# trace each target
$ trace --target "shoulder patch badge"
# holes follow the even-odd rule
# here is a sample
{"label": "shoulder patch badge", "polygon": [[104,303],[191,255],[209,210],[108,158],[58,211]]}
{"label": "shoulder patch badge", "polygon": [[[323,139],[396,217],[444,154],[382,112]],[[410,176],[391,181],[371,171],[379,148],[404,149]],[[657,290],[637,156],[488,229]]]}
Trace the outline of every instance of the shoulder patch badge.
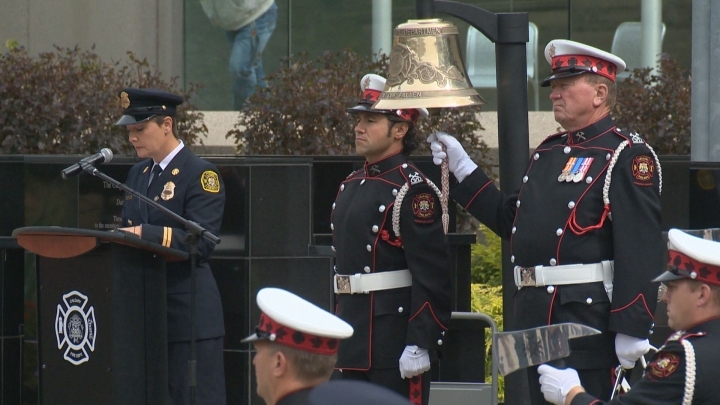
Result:
{"label": "shoulder patch badge", "polygon": [[654,377],[659,378],[666,378],[672,374],[677,370],[679,363],[679,358],[676,354],[672,353],[660,353],[657,359],[650,363],[648,366],[649,373]]}
{"label": "shoulder patch badge", "polygon": [[435,207],[435,202],[434,198],[431,194],[427,193],[421,193],[414,196],[412,202],[412,208],[414,215],[417,219],[426,220],[432,217]]}
{"label": "shoulder patch badge", "polygon": [[218,193],[220,190],[220,183],[218,174],[213,171],[204,171],[201,176],[201,183],[203,190],[214,193]]}
{"label": "shoulder patch badge", "polygon": [[653,177],[655,169],[654,166],[654,160],[649,156],[645,155],[641,155],[634,158],[632,162],[632,172],[635,179],[642,181],[649,181]]}

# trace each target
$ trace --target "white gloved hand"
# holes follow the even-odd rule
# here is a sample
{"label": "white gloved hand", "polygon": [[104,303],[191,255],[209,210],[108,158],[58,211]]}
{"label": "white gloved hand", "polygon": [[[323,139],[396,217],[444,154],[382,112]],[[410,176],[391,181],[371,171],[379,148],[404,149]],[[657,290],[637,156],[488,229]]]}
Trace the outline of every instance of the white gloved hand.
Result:
{"label": "white gloved hand", "polygon": [[399,360],[399,367],[401,378],[410,378],[423,373],[430,369],[430,361],[429,354],[427,349],[419,348],[415,345],[408,345],[404,350]]}
{"label": "white gloved hand", "polygon": [[[477,168],[477,164],[475,164],[465,151],[460,143],[454,137],[443,132],[436,132],[429,135],[426,141],[430,143],[430,148],[432,152],[434,165],[440,165],[443,159],[447,157],[449,171],[453,173],[460,183]],[[442,150],[443,143],[446,146],[447,153]]]}
{"label": "white gloved hand", "polygon": [[565,405],[565,400],[570,390],[576,386],[581,386],[580,380],[577,371],[571,368],[565,369],[558,369],[548,365],[544,364],[538,367],[538,373],[540,374],[539,381],[541,385],[541,390],[546,401],[550,402],[557,405]]}
{"label": "white gloved hand", "polygon": [[648,339],[642,339],[618,333],[615,340],[615,351],[622,367],[626,369],[633,369],[637,360],[649,350],[650,344]]}

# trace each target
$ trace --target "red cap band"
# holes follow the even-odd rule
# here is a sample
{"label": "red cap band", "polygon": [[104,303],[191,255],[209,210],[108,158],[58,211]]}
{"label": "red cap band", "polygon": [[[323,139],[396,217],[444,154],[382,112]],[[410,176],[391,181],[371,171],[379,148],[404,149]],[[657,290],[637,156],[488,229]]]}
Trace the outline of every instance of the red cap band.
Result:
{"label": "red cap band", "polygon": [[276,322],[271,318],[262,312],[260,318],[257,328],[259,330],[275,336],[275,338],[270,340],[283,345],[293,348],[323,355],[331,355],[338,352],[339,339],[318,336],[296,330]]}
{"label": "red cap band", "polygon": [[592,72],[608,78],[615,83],[616,77],[616,66],[612,63],[602,59],[586,55],[560,55],[552,57],[552,65],[553,73],[558,73],[563,70],[574,67],[589,68]]}
{"label": "red cap band", "polygon": [[689,278],[715,285],[720,285],[720,267],[711,265],[698,261],[675,250],[669,250],[669,264],[676,267],[681,270],[690,274],[694,272],[697,276],[694,278],[689,276]]}

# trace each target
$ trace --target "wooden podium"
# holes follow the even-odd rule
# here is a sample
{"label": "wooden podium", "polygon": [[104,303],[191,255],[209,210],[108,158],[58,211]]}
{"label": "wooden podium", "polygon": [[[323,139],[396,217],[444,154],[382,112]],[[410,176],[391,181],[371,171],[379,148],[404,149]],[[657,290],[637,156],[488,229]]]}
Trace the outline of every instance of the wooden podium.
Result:
{"label": "wooden podium", "polygon": [[19,245],[38,255],[36,264],[37,278],[40,393],[41,403],[66,404],[88,403],[107,404],[168,404],[166,282],[165,263],[187,259],[188,253],[144,241],[131,234],[56,227],[24,227],[12,231]]}

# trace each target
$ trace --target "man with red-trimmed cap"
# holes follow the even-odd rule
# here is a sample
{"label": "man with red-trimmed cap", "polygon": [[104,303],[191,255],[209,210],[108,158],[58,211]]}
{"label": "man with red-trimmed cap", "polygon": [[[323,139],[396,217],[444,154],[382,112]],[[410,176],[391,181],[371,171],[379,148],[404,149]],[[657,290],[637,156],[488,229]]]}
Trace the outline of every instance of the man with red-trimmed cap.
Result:
{"label": "man with red-trimmed cap", "polygon": [[[563,361],[566,365],[577,369],[586,390],[599,398],[609,399],[613,385],[613,369],[619,364],[630,369],[648,348],[658,288],[649,281],[662,263],[662,244],[660,198],[662,183],[661,167],[654,151],[639,135],[618,129],[610,115],[616,100],[616,75],[625,69],[625,63],[615,55],[587,45],[567,40],[551,40],[545,48],[545,57],[553,70],[541,84],[553,88],[550,96],[556,121],[566,130],[547,137],[532,154],[518,190],[510,194],[502,194],[487,175],[470,159],[456,139],[446,133],[435,133],[428,138],[436,165],[447,156],[450,169],[460,183],[450,196],[496,233],[510,242],[512,268],[503,276],[514,278],[517,289],[514,298],[515,329],[523,329],[564,322],[576,322],[602,330],[601,335],[571,341],[571,355]],[[539,388],[536,368],[529,368],[528,383],[533,404],[545,403]],[[441,143],[447,146],[447,152],[443,152]]]}
{"label": "man with red-trimmed cap", "polygon": [[307,404],[311,389],[328,381],[332,373],[336,361],[339,341],[353,335],[353,328],[347,323],[330,313],[286,290],[275,288],[263,288],[257,294],[256,301],[261,313],[259,321],[254,333],[241,341],[252,342],[256,351],[253,360],[257,383],[257,394],[269,405],[282,405]]}
{"label": "man with red-trimmed cap", "polygon": [[[668,325],[676,331],[655,354],[648,365],[644,375],[628,392],[611,400],[610,404],[668,404],[717,404],[720,397],[720,387],[717,383],[720,373],[717,366],[720,362],[720,265],[720,243],[692,236],[677,229],[671,229],[668,233],[668,245],[669,257],[668,270],[652,281],[665,283],[667,290],[662,299],[667,305]],[[586,393],[573,369],[558,369],[545,364],[539,367],[540,381],[546,399],[554,404],[565,405],[592,405],[605,403]]]}
{"label": "man with red-trimmed cap", "polygon": [[443,228],[439,190],[407,157],[417,147],[416,121],[428,114],[425,109],[379,110],[371,108],[385,86],[385,78],[369,73],[361,79],[362,100],[347,111],[355,116],[355,144],[357,154],[366,158],[363,168],[351,174],[340,185],[332,213],[333,247],[336,253],[336,274],[333,281],[336,294],[337,315],[351,324],[355,330],[353,337],[340,343],[337,366],[343,379],[365,380],[385,386],[418,404],[428,404],[430,382],[429,369],[444,341],[451,313],[450,296],[450,254]]}

